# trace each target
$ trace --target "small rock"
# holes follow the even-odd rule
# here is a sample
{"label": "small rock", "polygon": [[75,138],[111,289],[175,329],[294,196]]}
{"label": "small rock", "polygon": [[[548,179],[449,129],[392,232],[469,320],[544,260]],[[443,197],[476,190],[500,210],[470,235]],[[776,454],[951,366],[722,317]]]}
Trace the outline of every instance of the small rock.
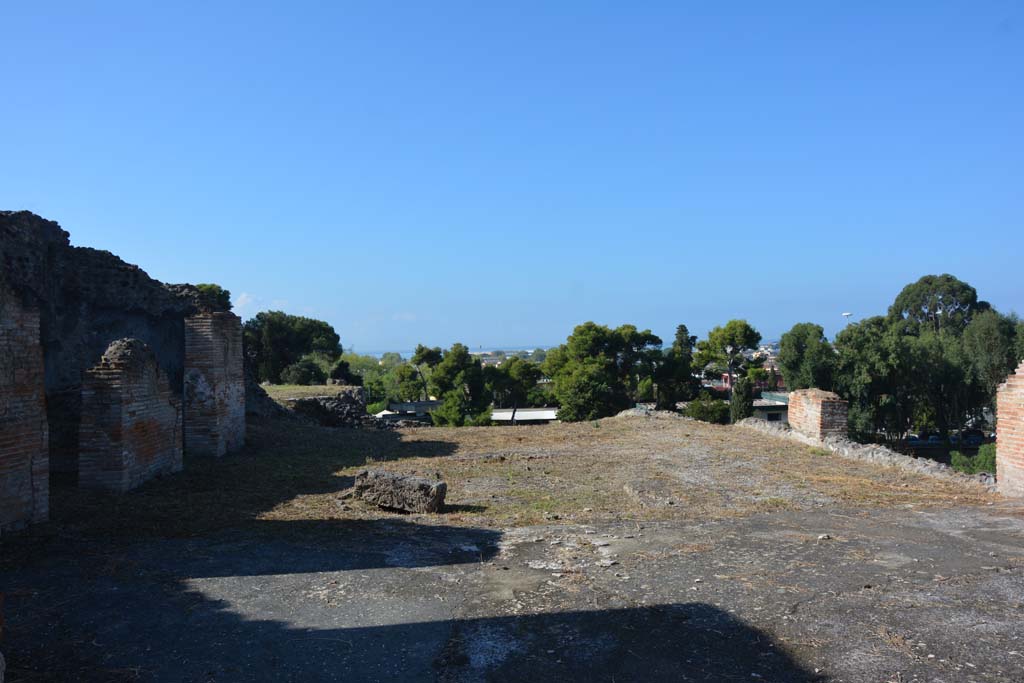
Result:
{"label": "small rock", "polygon": [[598,566],[608,568],[619,563],[615,560],[605,559],[607,560],[601,560],[595,563]]}
{"label": "small rock", "polygon": [[819,540],[831,540],[831,536],[828,534],[821,534],[817,537],[818,539]]}

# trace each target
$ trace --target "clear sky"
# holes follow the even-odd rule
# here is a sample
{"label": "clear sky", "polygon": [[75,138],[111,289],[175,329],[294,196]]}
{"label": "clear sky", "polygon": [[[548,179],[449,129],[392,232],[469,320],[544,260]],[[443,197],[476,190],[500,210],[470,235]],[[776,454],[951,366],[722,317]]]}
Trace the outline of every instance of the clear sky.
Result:
{"label": "clear sky", "polygon": [[525,346],[560,343],[578,322],[633,323],[669,338],[680,321],[699,334],[733,317],[745,317],[771,339],[799,321],[816,321],[834,334],[846,310],[858,317],[882,313],[902,286],[927,273],[953,272],[1001,310],[1024,312],[1024,8],[1021,2],[548,2],[278,2],[53,3],[40,0],[0,4],[0,208],[29,209],[61,223],[76,244],[108,249],[166,282],[214,281],[230,289],[243,317],[270,307],[326,319],[355,350],[408,349],[416,343]]}

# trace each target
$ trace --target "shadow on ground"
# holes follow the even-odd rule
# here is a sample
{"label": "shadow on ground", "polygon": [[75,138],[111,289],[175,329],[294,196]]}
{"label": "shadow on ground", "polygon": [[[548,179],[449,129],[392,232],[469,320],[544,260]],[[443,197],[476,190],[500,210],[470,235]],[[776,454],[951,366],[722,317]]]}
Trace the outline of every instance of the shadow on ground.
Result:
{"label": "shadow on ground", "polygon": [[[260,518],[303,495],[338,493],[352,485],[352,476],[338,476],[339,470],[406,458],[430,458],[453,454],[457,444],[442,440],[403,441],[400,433],[392,431],[333,429],[293,422],[284,430],[279,422],[249,423],[248,443],[242,451],[223,458],[186,458],[184,471],[151,482],[123,495],[56,486],[51,491],[51,523],[33,527],[29,533],[6,537],[0,543],[0,567],[17,565],[48,551],[48,540],[60,537],[122,539],[194,537],[230,528],[262,527],[264,531],[275,528]],[[303,518],[303,510],[298,507],[278,512],[281,519],[294,522]]]}
{"label": "shadow on ground", "polygon": [[[156,593],[150,598],[147,612],[126,620],[126,605],[111,604],[110,620],[79,633],[79,639],[59,638],[26,650],[11,649],[9,681],[254,681],[615,681],[741,681],[805,682],[821,680],[801,667],[764,634],[709,604],[693,603],[623,609],[470,619],[441,619],[341,628],[293,627],[283,620],[247,620],[232,612],[230,605],[187,590]],[[358,613],[346,616],[358,624]]]}

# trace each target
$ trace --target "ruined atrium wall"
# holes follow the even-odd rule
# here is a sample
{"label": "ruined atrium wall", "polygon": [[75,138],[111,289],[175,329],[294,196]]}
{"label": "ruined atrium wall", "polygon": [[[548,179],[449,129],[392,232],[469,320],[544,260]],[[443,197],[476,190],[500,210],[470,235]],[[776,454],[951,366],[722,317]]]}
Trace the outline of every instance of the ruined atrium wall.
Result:
{"label": "ruined atrium wall", "polygon": [[98,364],[85,372],[82,391],[82,415],[80,427],[79,482],[80,486],[121,491],[129,490],[160,474],[180,471],[182,467],[182,431],[181,400],[171,389],[166,373],[161,369],[152,350],[139,340],[126,339],[113,342]]}
{"label": "ruined atrium wall", "polygon": [[36,307],[4,283],[0,273],[0,529],[18,528],[29,522],[45,521],[48,516],[49,483],[48,454],[48,431],[45,410],[43,355],[39,334],[40,316]]}
{"label": "ruined atrium wall", "polygon": [[1015,374],[1011,374],[999,388],[997,394],[997,416],[996,467],[997,486],[1000,492],[1007,495],[1024,497],[1024,361],[1017,369]]}
{"label": "ruined atrium wall", "polygon": [[18,289],[30,291],[39,305],[41,342],[44,350],[46,403],[50,434],[50,468],[57,477],[73,479],[78,472],[82,377],[85,371],[97,365],[112,341],[134,337],[146,343],[153,351],[174,392],[180,396],[184,372],[184,318],[199,311],[200,294],[193,286],[167,285],[153,279],[138,267],[127,263],[107,251],[70,246],[69,235],[59,225],[28,212],[0,211],[0,233],[5,269],[14,268],[8,281]]}
{"label": "ruined atrium wall", "polygon": [[836,394],[818,389],[805,389],[789,393],[788,420],[791,428],[807,436],[819,439],[830,437],[846,437],[848,433],[847,418],[848,404]]}
{"label": "ruined atrium wall", "polygon": [[185,449],[188,454],[218,457],[243,446],[245,437],[246,390],[243,363],[243,338],[240,318],[229,312],[200,313],[185,320],[185,371],[184,390]]}

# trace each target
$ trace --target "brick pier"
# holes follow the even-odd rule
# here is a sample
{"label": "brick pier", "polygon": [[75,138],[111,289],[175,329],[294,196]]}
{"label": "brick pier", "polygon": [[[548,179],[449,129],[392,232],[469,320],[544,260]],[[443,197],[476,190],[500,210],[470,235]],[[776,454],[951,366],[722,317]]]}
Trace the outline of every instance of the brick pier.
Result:
{"label": "brick pier", "polygon": [[846,437],[848,433],[847,414],[849,404],[835,393],[816,389],[805,389],[789,393],[788,421],[792,429],[805,435],[819,439],[830,437]]}
{"label": "brick pier", "polygon": [[241,319],[229,312],[199,314],[185,319],[185,375],[184,398],[185,423],[184,434],[185,449],[188,454],[219,457],[244,445],[245,435],[245,392]]}
{"label": "brick pier", "polygon": [[182,469],[182,426],[181,403],[172,391],[166,374],[162,371],[152,350],[139,340],[123,339],[112,343],[98,365],[86,371],[82,389],[82,414],[80,431],[79,482],[81,486],[119,491],[129,490],[160,474],[177,472]]}
{"label": "brick pier", "polygon": [[1005,495],[1024,497],[1024,361],[1017,369],[1015,374],[1011,374],[999,388],[997,394],[997,442],[996,471],[998,490]]}

